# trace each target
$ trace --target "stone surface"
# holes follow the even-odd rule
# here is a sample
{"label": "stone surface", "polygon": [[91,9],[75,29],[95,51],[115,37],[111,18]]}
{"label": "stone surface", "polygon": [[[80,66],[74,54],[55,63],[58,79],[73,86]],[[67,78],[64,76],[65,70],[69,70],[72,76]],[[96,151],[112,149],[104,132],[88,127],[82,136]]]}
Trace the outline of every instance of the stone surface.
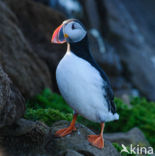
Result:
{"label": "stone surface", "polygon": [[62,152],[56,156],[83,156],[85,155],[81,154],[80,153],[73,150],[67,150],[63,152]]}
{"label": "stone surface", "polygon": [[[154,49],[152,46],[151,42],[148,43],[147,39],[148,35],[144,34],[146,27],[144,28],[142,24],[137,24],[137,22],[135,22],[135,18],[133,13],[129,13],[134,11],[137,12],[137,7],[133,7],[134,3],[130,4],[130,1],[109,0],[103,0],[103,5],[106,9],[107,21],[108,27],[108,31],[110,36],[109,40],[117,50],[117,51],[124,66],[124,72],[127,78],[130,79],[135,87],[140,90],[140,92],[151,100],[155,100],[155,82],[154,84],[155,76],[155,60],[154,62],[155,54]],[[136,6],[140,6],[141,2],[142,1],[136,1]],[[150,32],[150,36],[152,36],[153,30],[153,28],[151,32],[151,30],[145,32]],[[141,12],[141,17],[143,17],[144,12]],[[149,5],[151,1],[147,2]],[[147,4],[145,7],[148,8]],[[143,32],[141,31],[143,28]]]}
{"label": "stone surface", "polygon": [[[45,63],[39,59],[39,58],[33,51],[30,45],[29,45],[20,29],[17,25],[18,21],[16,17],[10,9],[1,1],[0,2],[0,10],[2,10],[0,16],[1,21],[0,24],[0,63],[1,63],[3,67],[5,72],[7,73],[9,77],[25,97],[30,97],[35,95],[41,91],[45,88],[51,86],[51,82],[49,72],[47,67]],[[17,3],[14,4],[17,6]]]}
{"label": "stone surface", "polygon": [[51,44],[51,38],[54,31],[64,20],[65,18],[64,16],[55,10],[52,9],[39,3],[34,2],[30,0],[5,0],[5,1],[10,8],[14,13],[16,16],[18,20],[18,25],[22,31],[24,35],[33,49],[33,53],[37,54],[48,66],[51,74],[52,83],[53,87],[52,85],[54,91],[57,90],[56,82],[55,77],[55,73],[56,67],[58,63],[66,51],[66,46],[64,43],[63,45]]}
{"label": "stone surface", "polygon": [[11,126],[6,127],[0,130],[0,135],[1,133],[0,140],[0,145],[4,152],[8,156],[25,156],[29,155],[36,156],[48,156],[45,149],[45,145],[49,131],[49,127],[48,127],[44,124],[40,122],[34,122],[23,119],[21,119],[13,125]]}
{"label": "stone surface", "polygon": [[8,156],[18,156],[16,155],[25,156],[29,155],[36,156],[90,156],[120,156],[120,155],[113,146],[110,142],[105,139],[105,148],[102,150],[98,149],[95,147],[89,144],[87,140],[87,136],[94,133],[90,130],[84,126],[80,124],[76,124],[77,130],[77,131],[65,137],[61,138],[56,138],[54,135],[56,130],[69,126],[69,122],[65,121],[59,121],[52,125],[52,127],[50,128],[40,122],[34,122],[23,119],[18,120],[14,125],[3,128],[0,132],[1,136],[0,137],[0,152],[2,148],[3,150],[7,155]]}
{"label": "stone surface", "polygon": [[99,16],[100,18],[98,10],[96,3],[96,1],[94,0],[87,0],[83,2],[85,4],[83,4],[86,11],[86,12],[88,19],[90,27],[95,29],[100,30],[100,20]]}
{"label": "stone surface", "polygon": [[2,156],[6,156],[6,153],[5,153],[3,148],[1,146],[0,148],[0,155]]}
{"label": "stone surface", "polygon": [[39,2],[46,5],[50,5],[50,0],[35,0],[33,1]]}
{"label": "stone surface", "polygon": [[126,8],[129,12],[136,24],[142,34],[145,38],[147,43],[153,47],[151,48],[155,48],[155,42],[154,38],[155,32],[155,22],[154,18],[155,12],[154,5],[155,7],[155,1],[153,0],[140,0],[142,1],[136,0],[131,2],[130,0],[123,0],[122,2],[125,6]]}
{"label": "stone surface", "polygon": [[25,109],[25,102],[23,97],[19,91],[14,85],[11,81],[8,76],[4,71],[0,64],[0,128],[1,128],[7,125],[11,125],[12,124],[22,116],[23,116]]}
{"label": "stone surface", "polygon": [[[14,137],[12,136],[16,137],[20,136],[25,135],[28,133],[32,133],[32,131],[36,131],[37,133],[37,131],[43,134],[48,134],[49,128],[44,124],[40,122],[35,122],[23,119],[21,119],[15,123],[14,124],[9,126],[5,126],[5,127],[0,129],[0,135],[3,136],[10,136]],[[35,129],[37,130],[34,130]]]}
{"label": "stone surface", "polygon": [[134,128],[129,131],[125,133],[121,132],[117,133],[104,134],[105,139],[109,140],[111,142],[116,142],[120,144],[129,145],[131,144],[136,145],[142,145],[149,146],[149,144],[143,133],[140,129],[135,127],[136,128]]}
{"label": "stone surface", "polygon": [[[61,153],[59,153],[60,151],[73,150],[80,154],[84,155],[85,156],[89,155],[94,156],[115,156],[120,155],[113,146],[110,142],[105,139],[105,146],[103,150],[98,149],[95,147],[89,144],[88,139],[87,141],[87,136],[91,134],[95,134],[93,132],[84,126],[80,124],[76,124],[77,131],[67,136],[62,138],[58,138],[52,137],[47,145],[47,150],[51,152],[51,154],[59,155]],[[51,135],[53,136],[57,130],[68,126],[69,124],[69,122],[65,121],[58,121],[60,122],[56,122],[51,128]]]}

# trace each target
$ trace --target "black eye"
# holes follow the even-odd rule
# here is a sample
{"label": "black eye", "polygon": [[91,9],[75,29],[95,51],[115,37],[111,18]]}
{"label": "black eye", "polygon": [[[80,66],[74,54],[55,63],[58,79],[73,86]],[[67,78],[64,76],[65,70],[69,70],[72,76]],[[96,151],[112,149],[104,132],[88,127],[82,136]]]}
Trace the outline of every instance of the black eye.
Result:
{"label": "black eye", "polygon": [[75,25],[73,23],[72,25],[72,29],[75,29]]}

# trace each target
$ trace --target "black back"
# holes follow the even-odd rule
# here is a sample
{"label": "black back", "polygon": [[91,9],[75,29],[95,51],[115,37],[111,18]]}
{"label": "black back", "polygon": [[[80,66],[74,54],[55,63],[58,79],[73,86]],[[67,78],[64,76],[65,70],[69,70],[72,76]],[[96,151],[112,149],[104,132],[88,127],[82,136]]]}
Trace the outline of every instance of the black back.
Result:
{"label": "black back", "polygon": [[68,48],[71,48],[67,50],[69,50],[79,57],[87,61],[94,67],[98,70],[101,76],[106,83],[107,84],[103,85],[103,89],[107,90],[106,91],[106,93],[105,97],[107,101],[108,105],[108,110],[112,112],[114,114],[116,112],[116,108],[113,100],[114,98],[113,90],[112,90],[109,79],[108,78],[104,71],[102,70],[93,58],[90,52],[88,44],[88,39],[87,34],[84,39],[78,42],[74,43],[68,43]]}

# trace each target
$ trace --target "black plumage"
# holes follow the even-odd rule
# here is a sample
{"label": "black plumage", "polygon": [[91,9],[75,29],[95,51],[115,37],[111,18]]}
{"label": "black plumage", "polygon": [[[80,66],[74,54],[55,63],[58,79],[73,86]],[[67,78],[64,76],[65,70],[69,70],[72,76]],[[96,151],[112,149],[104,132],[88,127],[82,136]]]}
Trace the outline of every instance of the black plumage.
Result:
{"label": "black plumage", "polygon": [[68,43],[68,50],[73,52],[74,54],[83,59],[84,59],[89,62],[92,66],[96,68],[96,70],[98,70],[101,76],[106,83],[104,85],[103,83],[103,88],[106,92],[106,95],[104,95],[107,101],[108,106],[108,110],[114,114],[116,113],[116,108],[114,102],[114,94],[112,89],[111,86],[110,82],[106,74],[105,73],[99,66],[93,58],[90,52],[89,47],[88,39],[87,34],[81,41],[74,43]]}

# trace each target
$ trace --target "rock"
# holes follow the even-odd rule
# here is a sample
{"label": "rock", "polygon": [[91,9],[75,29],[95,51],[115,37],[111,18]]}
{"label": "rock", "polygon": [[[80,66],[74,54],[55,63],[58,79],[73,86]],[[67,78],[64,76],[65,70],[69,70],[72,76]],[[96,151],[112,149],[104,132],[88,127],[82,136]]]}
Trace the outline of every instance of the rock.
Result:
{"label": "rock", "polygon": [[56,138],[54,135],[56,130],[69,126],[69,122],[65,121],[59,121],[54,124],[51,128],[48,127],[44,124],[40,122],[34,122],[23,119],[21,119],[13,125],[11,126],[7,126],[0,130],[0,150],[5,149],[3,150],[7,155],[8,156],[18,156],[16,155],[25,156],[29,155],[38,156],[52,156],[50,155],[59,156],[88,156],[86,155],[95,156],[120,156],[120,155],[110,142],[105,139],[105,148],[102,150],[98,149],[95,147],[89,144],[87,140],[87,135],[91,134],[95,134],[93,132],[84,126],[80,124],[76,124],[77,130],[77,131],[65,137],[61,138]]}
{"label": "rock", "polygon": [[1,66],[0,67],[0,128],[4,127],[5,126],[10,125],[12,124],[22,116],[23,116],[25,109],[25,102],[23,97],[19,91],[14,85],[11,81],[8,76],[3,70]]}
{"label": "rock", "polygon": [[121,99],[124,103],[125,104],[129,107],[127,108],[132,108],[133,107],[130,102],[131,102],[131,97],[127,94],[122,94]]}
{"label": "rock", "polygon": [[13,13],[8,7],[8,6],[5,5],[5,2],[4,4],[2,0],[0,2],[1,13],[1,17],[3,14],[3,18],[7,18],[13,22],[17,24],[17,20],[15,15]]}
{"label": "rock", "polygon": [[77,17],[75,18],[79,19],[83,17],[83,10],[81,5],[78,0],[69,0],[65,2],[67,3],[65,3],[61,0],[48,0],[50,1],[49,3],[51,7],[57,10],[58,10],[64,14],[69,18],[73,18]]}
{"label": "rock", "polygon": [[8,156],[18,156],[16,155],[25,156],[30,155],[37,156],[49,156],[47,155],[46,155],[45,146],[46,140],[49,133],[49,127],[48,127],[44,124],[40,122],[34,122],[23,119],[21,119],[13,125],[8,127],[6,127],[0,131],[1,132],[0,145],[7,155]]}
{"label": "rock", "polygon": [[46,5],[49,5],[50,4],[50,0],[34,0],[34,1],[42,3]]}
{"label": "rock", "polygon": [[60,156],[83,156],[85,155],[81,154],[80,153],[73,150],[68,150],[64,152],[63,152],[57,155]]}
{"label": "rock", "polygon": [[[154,84],[155,76],[155,71],[154,73],[155,67],[155,56],[154,49],[152,46],[151,42],[147,42],[147,38],[145,33],[144,35],[145,29],[147,33],[149,28],[143,27],[143,24],[137,24],[137,22],[135,22],[135,13],[129,13],[133,11],[138,12],[136,7],[135,8],[135,3],[130,4],[130,1],[126,0],[127,1],[111,0],[103,0],[103,5],[106,9],[107,23],[108,27],[107,34],[109,34],[109,40],[116,49],[124,66],[125,67],[124,72],[127,78],[130,79],[133,84],[136,88],[140,90],[140,92],[151,100],[155,100],[155,82]],[[140,8],[141,1],[136,1],[136,5],[137,7],[138,3]],[[153,30],[149,29],[150,35],[151,36],[152,36],[154,28]],[[143,14],[146,14],[142,11],[140,14],[140,17],[144,17]],[[145,9],[149,11],[149,8],[147,9],[148,5],[142,7],[146,7]],[[145,3],[150,4],[151,1]],[[145,23],[146,25],[146,21],[144,21]],[[140,30],[143,29],[143,31]]]}
{"label": "rock", "polygon": [[[79,154],[83,155],[100,156],[115,156],[120,155],[112,145],[110,142],[105,139],[105,146],[103,150],[98,149],[95,147],[90,145],[87,139],[87,136],[91,134],[95,134],[93,132],[84,126],[80,124],[76,124],[77,131],[67,136],[62,138],[58,138],[52,137],[49,141],[46,147],[49,154],[49,152],[54,155],[58,155],[61,154],[60,151],[72,150]],[[50,136],[54,136],[55,132],[60,129],[68,126],[69,124],[69,122],[65,121],[60,121],[53,124],[53,126],[51,128],[51,132]]]}
{"label": "rock", "polygon": [[84,4],[88,19],[90,26],[90,27],[95,29],[100,30],[100,26],[101,26],[100,22],[98,9],[96,3],[96,1],[94,0],[87,0],[83,2],[85,3]]}
{"label": "rock", "polygon": [[6,153],[5,153],[3,148],[0,147],[0,155],[2,156],[6,156]]}
{"label": "rock", "polygon": [[108,141],[116,143],[116,142],[120,144],[129,145],[131,144],[136,145],[142,145],[149,146],[149,143],[145,137],[142,131],[138,128],[134,128],[129,131],[125,133],[122,132],[118,133],[111,133],[107,134],[109,133],[104,134],[105,139],[109,140]]}
{"label": "rock", "polygon": [[[35,122],[23,119],[20,119],[20,120],[13,124],[14,125],[9,126],[5,126],[5,127],[0,129],[0,135],[3,136],[14,136],[14,137],[25,135],[29,133],[33,133],[31,132],[34,131],[41,133],[45,135],[46,134],[48,134],[49,128],[44,124],[40,122]],[[35,129],[37,130],[34,130]]]}
{"label": "rock", "polygon": [[155,2],[154,0],[146,1],[148,0],[144,0],[138,1],[140,0],[134,0],[136,1],[132,2],[128,0],[124,0],[123,3],[128,11],[132,17],[137,26],[142,34],[145,38],[147,43],[151,45],[153,49],[155,46],[154,36],[155,32],[155,23],[154,16],[155,12],[154,5],[155,7]]}
{"label": "rock", "polygon": [[[9,0],[4,0],[17,17],[18,21],[18,25],[24,34],[24,35],[33,49],[33,53],[37,54],[48,66],[50,71],[53,84],[52,85],[54,91],[58,90],[57,89],[55,74],[56,67],[58,63],[66,51],[66,45],[61,45],[51,44],[51,38],[54,31],[62,22],[65,18],[64,16],[55,10],[52,9],[39,3],[34,2],[30,0],[13,0],[15,1]],[[38,66],[41,68],[42,70],[42,66]],[[47,70],[43,70],[41,71],[45,71]]]}
{"label": "rock", "polygon": [[[17,25],[18,21],[16,17],[10,9],[1,1],[0,2],[0,10],[2,10],[0,17],[1,20],[0,25],[0,63],[1,63],[3,67],[5,72],[7,73],[9,77],[25,97],[28,98],[37,94],[45,88],[47,87],[50,88],[51,86],[51,82],[49,72],[47,67],[45,63],[41,60],[39,58],[32,49],[31,47],[26,40],[23,34]],[[16,2],[16,6],[18,6],[17,4]],[[22,12],[21,10],[20,13]]]}

